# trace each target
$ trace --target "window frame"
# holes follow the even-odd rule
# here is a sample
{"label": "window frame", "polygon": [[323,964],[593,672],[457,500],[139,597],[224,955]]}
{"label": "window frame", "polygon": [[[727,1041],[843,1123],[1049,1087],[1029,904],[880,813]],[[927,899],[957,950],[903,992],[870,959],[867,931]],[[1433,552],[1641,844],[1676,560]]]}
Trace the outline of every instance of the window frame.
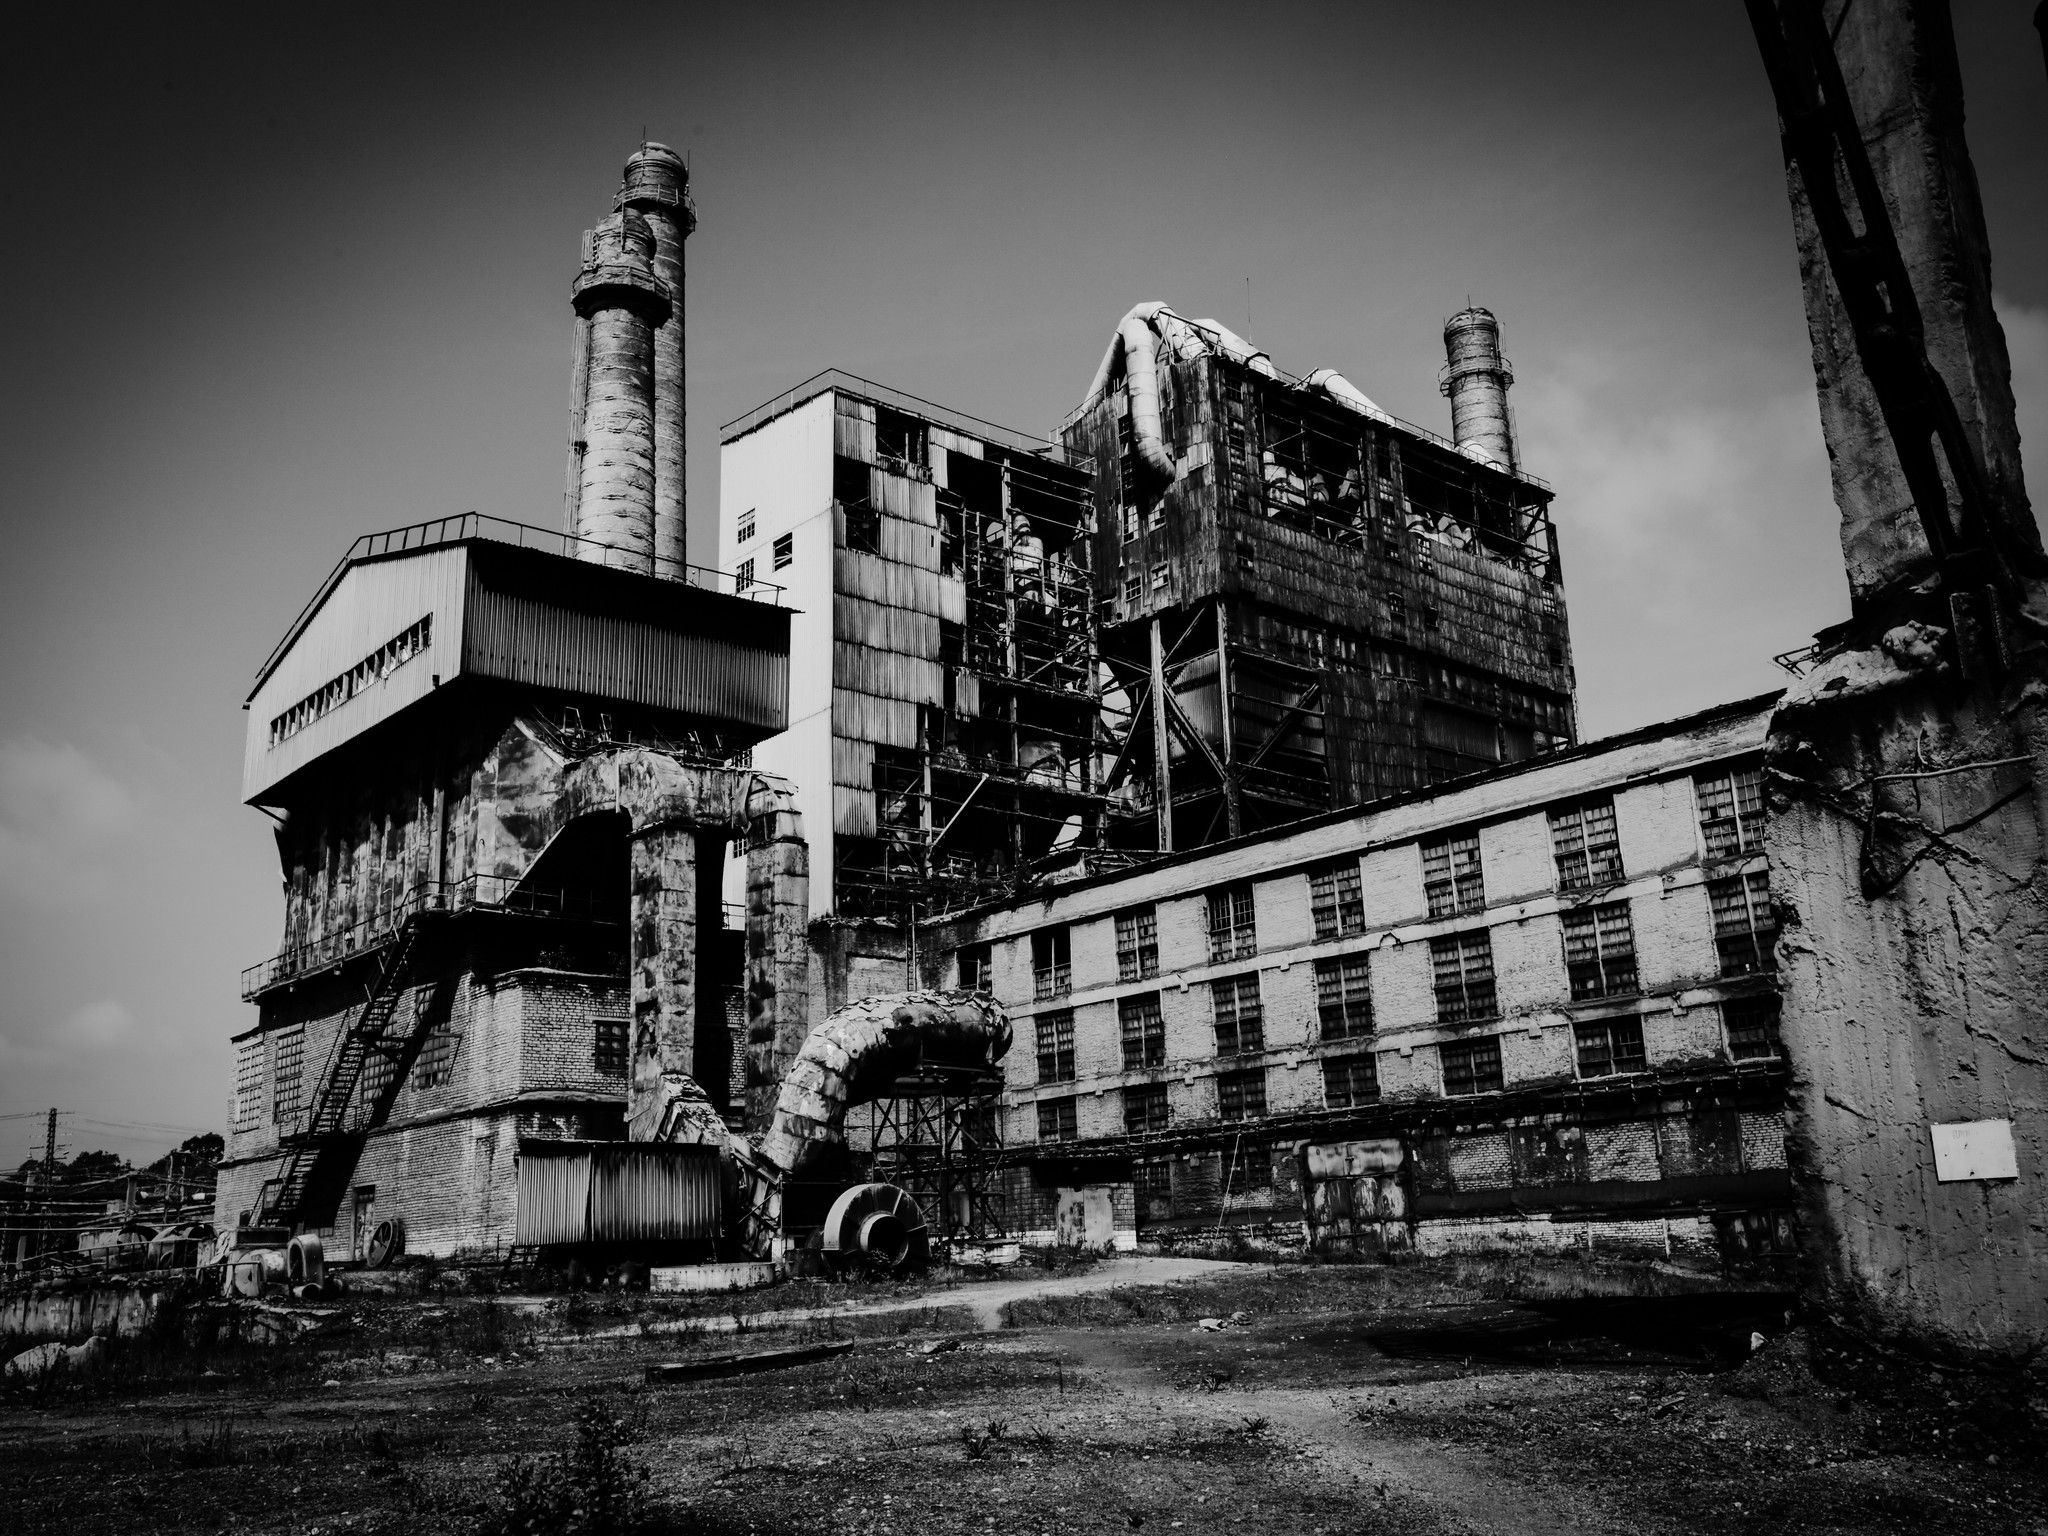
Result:
{"label": "window frame", "polygon": [[985,996],[992,995],[993,967],[993,946],[988,940],[959,945],[955,952],[955,965],[957,989]]}
{"label": "window frame", "polygon": [[1764,797],[1762,764],[1727,766],[1694,774],[1695,815],[1703,858],[1709,863],[1742,858],[1761,852],[1768,809]]}
{"label": "window frame", "polygon": [[787,569],[794,561],[793,531],[788,531],[776,536],[771,546],[771,568],[776,571]]}
{"label": "window frame", "polygon": [[[1574,1076],[1581,1081],[1640,1074],[1649,1071],[1641,1015],[1625,1014],[1600,1019],[1573,1021]],[[1604,1065],[1604,1069],[1589,1071],[1589,1059],[1596,1065]]]}
{"label": "window frame", "polygon": [[[1782,998],[1775,992],[1721,1000],[1720,1006],[1724,1046],[1730,1060],[1735,1062],[1783,1060],[1785,1055],[1782,1039]],[[1767,1050],[1738,1049],[1738,1027],[1745,1035],[1754,1032],[1764,1037]],[[1738,1021],[1730,1012],[1736,1009],[1756,1012],[1758,1022]]]}
{"label": "window frame", "polygon": [[[1077,1099],[1071,1095],[1064,1095],[1054,1099],[1040,1099],[1037,1104],[1037,1140],[1042,1143],[1078,1140]],[[1048,1134],[1048,1120],[1052,1123],[1052,1134]]]}
{"label": "window frame", "polygon": [[1071,927],[1066,924],[1056,924],[1033,931],[1030,937],[1034,1001],[1047,1001],[1070,995],[1072,990]]}
{"label": "window frame", "polygon": [[1355,854],[1347,858],[1334,859],[1312,867],[1306,872],[1311,918],[1315,940],[1319,942],[1358,936],[1365,931],[1360,859]]}
{"label": "window frame", "polygon": [[1572,1002],[1638,994],[1641,989],[1631,903],[1625,900],[1579,906],[1560,911],[1560,931]]}
{"label": "window frame", "polygon": [[1067,1008],[1042,1012],[1034,1018],[1034,1029],[1039,1085],[1076,1082],[1074,1009]]}
{"label": "window frame", "polygon": [[[1210,964],[1224,964],[1254,956],[1258,953],[1255,895],[1253,881],[1245,880],[1210,888],[1204,895]],[[1225,916],[1219,925],[1219,905]]]}
{"label": "window frame", "polygon": [[[1491,929],[1481,927],[1429,939],[1433,990],[1436,1002],[1436,1022],[1441,1025],[1464,1024],[1490,1020],[1499,1016],[1497,983],[1491,947]],[[1454,959],[1457,965],[1455,984],[1447,984],[1444,962],[1447,957]],[[1483,957],[1484,975],[1475,975],[1474,957]]]}
{"label": "window frame", "polygon": [[297,1024],[274,1031],[271,1044],[271,1104],[273,1124],[287,1124],[296,1120],[304,1107],[305,1025]]}
{"label": "window frame", "polygon": [[[1424,896],[1429,919],[1454,917],[1485,910],[1483,859],[1477,827],[1453,830],[1418,844],[1422,867]],[[1469,854],[1469,868],[1460,860]]]}
{"label": "window frame", "polygon": [[[1321,1063],[1323,1078],[1325,1109],[1355,1108],[1379,1100],[1381,1092],[1377,1071],[1377,1052],[1365,1051],[1323,1056]],[[1345,1070],[1347,1077],[1341,1103],[1332,1090],[1333,1084],[1332,1071],[1340,1068]],[[1361,1093],[1356,1090],[1354,1070],[1362,1066],[1370,1080],[1369,1092]]]}
{"label": "window frame", "polygon": [[1163,1012],[1160,992],[1132,994],[1118,1000],[1119,1037],[1124,1071],[1135,1071],[1164,1066],[1166,1058]]}
{"label": "window frame", "polygon": [[[1490,1092],[1502,1092],[1506,1088],[1499,1035],[1484,1035],[1464,1040],[1442,1042],[1438,1048],[1440,1077],[1445,1097],[1468,1097]],[[1462,1063],[1458,1080],[1471,1082],[1474,1086],[1458,1089],[1452,1088],[1454,1059]],[[1483,1080],[1482,1065],[1490,1067],[1490,1080]]]}
{"label": "window frame", "polygon": [[[605,1015],[592,1015],[592,1071],[596,1076],[624,1078],[630,1076],[632,1049],[631,1018]],[[606,1064],[615,1057],[617,1062],[616,1068]]]}
{"label": "window frame", "polygon": [[[1614,798],[1610,793],[1550,808],[1546,811],[1558,889],[1564,891],[1604,889],[1626,879],[1618,832],[1618,820]],[[1596,821],[1607,835],[1596,843],[1588,834],[1589,821]]]}
{"label": "window frame", "polygon": [[1261,1066],[1216,1074],[1216,1083],[1219,1120],[1229,1123],[1240,1123],[1268,1116],[1267,1069]]}
{"label": "window frame", "polygon": [[[1371,1037],[1375,1032],[1371,990],[1371,952],[1363,950],[1316,959],[1313,970],[1315,985],[1319,1040],[1324,1041],[1347,1041]],[[1332,1030],[1333,1018],[1338,1027]]]}
{"label": "window frame", "polygon": [[[1127,1085],[1121,1091],[1121,1102],[1125,1135],[1138,1135],[1155,1133],[1169,1128],[1172,1121],[1172,1107],[1165,1083]],[[1142,1107],[1143,1113],[1134,1119],[1133,1110]]]}
{"label": "window frame", "polygon": [[[1255,971],[1210,980],[1215,1051],[1218,1057],[1254,1054],[1265,1050],[1263,1004],[1259,972]],[[1250,999],[1249,1008],[1246,1003],[1247,993]]]}
{"label": "window frame", "polygon": [[[1775,972],[1775,947],[1778,931],[1767,870],[1750,870],[1706,882],[1706,889],[1721,975],[1725,977],[1769,973]],[[1724,920],[1735,909],[1722,898],[1732,886],[1740,897],[1745,926],[1739,927]],[[1748,963],[1730,964],[1746,950]]]}
{"label": "window frame", "polygon": [[1113,929],[1117,954],[1119,983],[1155,979],[1160,973],[1159,962],[1157,907],[1154,902],[1117,911],[1113,916]]}

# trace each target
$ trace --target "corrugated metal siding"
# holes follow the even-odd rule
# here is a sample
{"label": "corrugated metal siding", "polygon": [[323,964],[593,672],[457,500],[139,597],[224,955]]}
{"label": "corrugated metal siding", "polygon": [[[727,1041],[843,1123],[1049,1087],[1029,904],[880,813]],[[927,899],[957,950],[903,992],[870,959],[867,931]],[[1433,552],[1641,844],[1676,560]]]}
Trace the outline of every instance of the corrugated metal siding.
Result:
{"label": "corrugated metal siding", "polygon": [[522,1141],[519,1151],[515,1241],[521,1245],[716,1238],[722,1227],[723,1170],[721,1153],[706,1146],[619,1142]]}
{"label": "corrugated metal siding", "polygon": [[576,1144],[522,1142],[518,1153],[515,1233],[517,1245],[557,1244],[584,1241],[588,1230],[592,1169],[588,1147]]}
{"label": "corrugated metal siding", "polygon": [[623,1143],[594,1147],[591,1154],[590,1235],[596,1241],[715,1238],[720,1233],[722,1216],[722,1171],[720,1154],[710,1147]]}
{"label": "corrugated metal siding", "polygon": [[646,623],[582,613],[473,586],[464,649],[464,669],[485,676],[658,707],[775,730],[786,727],[789,673],[787,656],[714,638],[676,634]]}

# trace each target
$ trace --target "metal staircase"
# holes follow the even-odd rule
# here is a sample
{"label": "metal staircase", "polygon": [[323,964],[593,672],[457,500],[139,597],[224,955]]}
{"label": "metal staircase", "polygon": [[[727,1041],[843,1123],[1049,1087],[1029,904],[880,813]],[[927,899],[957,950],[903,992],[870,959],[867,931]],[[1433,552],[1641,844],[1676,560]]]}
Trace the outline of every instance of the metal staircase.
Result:
{"label": "metal staircase", "polygon": [[[432,1017],[425,1009],[394,1027],[414,961],[428,928],[447,914],[426,908],[408,916],[393,938],[375,978],[368,984],[361,1012],[337,1036],[303,1126],[279,1139],[287,1154],[281,1173],[263,1184],[256,1222],[268,1226],[315,1225],[322,1193],[332,1196],[352,1170],[367,1132],[386,1118],[397,1096],[407,1062],[417,1051],[421,1034],[432,1025]],[[368,1102],[356,1103],[365,1067],[374,1055],[392,1063]]]}

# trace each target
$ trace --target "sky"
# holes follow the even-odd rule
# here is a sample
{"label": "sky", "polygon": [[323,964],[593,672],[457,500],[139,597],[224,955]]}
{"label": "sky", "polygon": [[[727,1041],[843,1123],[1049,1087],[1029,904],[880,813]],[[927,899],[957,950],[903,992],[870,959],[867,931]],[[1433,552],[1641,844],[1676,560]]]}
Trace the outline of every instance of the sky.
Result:
{"label": "sky", "polygon": [[[1777,687],[1772,658],[1848,613],[1771,102],[1739,4],[1106,5],[55,7],[14,29],[0,228],[5,559],[0,559],[0,1167],[40,1150],[44,1107],[65,1108],[63,1143],[145,1158],[225,1118],[240,969],[277,949],[283,911],[268,821],[238,801],[244,701],[256,666],[355,535],[467,510],[559,526],[576,249],[644,134],[687,153],[701,225],[686,247],[691,550],[714,555],[718,425],[830,365],[1034,434],[1076,404],[1121,314],[1150,298],[1246,331],[1292,374],[1333,366],[1396,415],[1443,432],[1441,321],[1470,299],[1501,316],[1524,462],[1555,485],[1585,735],[1598,736]],[[2013,354],[2024,448],[2048,439],[2048,86],[2028,4],[1956,0],[1971,142],[1992,235],[1995,286]]]}

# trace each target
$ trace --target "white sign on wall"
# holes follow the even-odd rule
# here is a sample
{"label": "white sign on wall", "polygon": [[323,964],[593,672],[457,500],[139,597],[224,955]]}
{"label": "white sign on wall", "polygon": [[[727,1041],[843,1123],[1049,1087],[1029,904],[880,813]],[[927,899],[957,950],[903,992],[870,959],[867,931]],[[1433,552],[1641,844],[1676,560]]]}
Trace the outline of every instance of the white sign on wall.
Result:
{"label": "white sign on wall", "polygon": [[1930,1125],[1937,1180],[1943,1183],[1978,1180],[2013,1179],[2019,1177],[2011,1122],[2008,1118]]}

